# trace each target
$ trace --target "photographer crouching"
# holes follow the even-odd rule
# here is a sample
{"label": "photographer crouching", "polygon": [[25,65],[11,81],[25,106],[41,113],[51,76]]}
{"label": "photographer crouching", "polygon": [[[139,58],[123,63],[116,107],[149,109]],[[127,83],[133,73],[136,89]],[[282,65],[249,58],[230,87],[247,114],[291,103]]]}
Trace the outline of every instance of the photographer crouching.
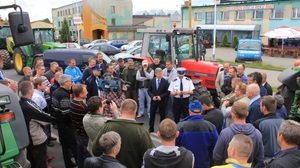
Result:
{"label": "photographer crouching", "polygon": [[[121,104],[125,99],[125,92],[127,89],[126,83],[129,84],[118,77],[114,77],[115,67],[114,65],[109,63],[106,67],[106,72],[99,81],[98,83],[98,87],[100,90],[100,96],[102,99],[103,100],[114,101],[118,108],[120,108]],[[115,117],[109,106],[104,107],[104,111],[103,115],[109,117]]]}

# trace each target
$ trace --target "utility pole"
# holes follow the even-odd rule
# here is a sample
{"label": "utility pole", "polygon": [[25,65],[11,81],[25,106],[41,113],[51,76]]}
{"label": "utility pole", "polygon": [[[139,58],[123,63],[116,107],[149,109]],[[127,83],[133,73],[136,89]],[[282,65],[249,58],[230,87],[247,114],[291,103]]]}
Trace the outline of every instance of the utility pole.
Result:
{"label": "utility pole", "polygon": [[216,61],[215,53],[216,45],[216,24],[217,10],[217,1],[220,1],[218,0],[214,0],[214,23],[213,38],[213,61]]}

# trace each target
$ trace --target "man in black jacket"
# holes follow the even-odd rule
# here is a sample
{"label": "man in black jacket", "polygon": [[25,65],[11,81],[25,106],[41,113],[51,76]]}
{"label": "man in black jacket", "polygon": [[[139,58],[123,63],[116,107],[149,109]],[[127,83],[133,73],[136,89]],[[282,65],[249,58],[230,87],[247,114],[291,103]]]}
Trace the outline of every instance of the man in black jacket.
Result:
{"label": "man in black jacket", "polygon": [[101,74],[101,68],[98,64],[91,68],[92,72],[92,74],[86,79],[85,84],[87,85],[87,89],[88,93],[86,100],[88,100],[90,97],[95,96],[100,96],[100,90],[98,88],[99,77]]}
{"label": "man in black jacket", "polygon": [[149,128],[149,132],[154,132],[154,128],[155,116],[157,108],[159,108],[160,118],[160,122],[165,119],[166,97],[167,98],[169,94],[168,87],[169,87],[168,82],[166,79],[162,78],[163,74],[162,73],[162,69],[160,68],[156,68],[155,71],[155,78],[151,79],[148,89],[148,93],[151,99],[150,116]]}
{"label": "man in black jacket", "polygon": [[267,91],[267,94],[272,96],[273,95],[273,91],[271,86],[270,85],[266,80],[267,80],[267,74],[264,72],[260,73],[262,74],[262,84]]}
{"label": "man in black jacket", "polygon": [[71,151],[76,161],[77,159],[77,145],[74,128],[72,128],[71,121],[71,117],[69,112],[70,108],[70,91],[72,84],[71,77],[65,74],[63,74],[58,78],[58,82],[60,86],[60,87],[53,92],[52,96],[52,100],[53,110],[54,110],[53,115],[56,119],[58,128],[59,140],[62,146],[62,149],[65,166],[67,168],[71,168],[76,166],[76,164],[72,162],[71,157],[71,152],[70,154]]}
{"label": "man in black jacket", "polygon": [[47,168],[47,148],[46,144],[47,136],[44,131],[44,126],[50,125],[51,119],[50,115],[44,112],[35,102],[31,100],[34,91],[34,87],[33,84],[29,81],[23,81],[20,85],[20,91],[22,95],[19,101],[21,108],[23,112],[30,140],[29,146],[27,148],[27,155],[28,159],[31,163],[32,168],[33,167],[42,168]]}
{"label": "man in black jacket", "polygon": [[121,138],[119,134],[116,132],[114,131],[110,131],[102,135],[99,141],[100,148],[103,153],[100,157],[91,157],[86,159],[84,163],[84,168],[102,168],[106,167],[117,168],[126,168],[125,166],[120,163],[119,162],[116,158],[117,154],[120,152],[121,144]]}
{"label": "man in black jacket", "polygon": [[272,159],[266,162],[266,167],[269,168],[296,168],[300,167],[300,151],[298,145],[300,142],[300,125],[298,122],[291,120],[285,120],[281,125],[278,131],[278,134],[277,141],[281,149],[281,151],[276,154]]}

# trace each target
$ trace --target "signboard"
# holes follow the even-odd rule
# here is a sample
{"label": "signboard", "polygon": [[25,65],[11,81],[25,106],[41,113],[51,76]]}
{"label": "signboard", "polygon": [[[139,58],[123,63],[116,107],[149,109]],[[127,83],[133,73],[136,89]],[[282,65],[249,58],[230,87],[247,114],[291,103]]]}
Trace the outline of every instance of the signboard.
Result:
{"label": "signboard", "polygon": [[73,17],[73,22],[75,25],[78,24],[82,24],[82,20],[81,17]]}
{"label": "signboard", "polygon": [[238,3],[245,2],[258,1],[256,0],[220,0],[221,5],[223,3]]}
{"label": "signboard", "polygon": [[233,6],[225,8],[228,10],[226,11],[231,11],[235,10],[233,11],[240,10],[261,10],[268,9],[272,9],[274,8],[274,4],[268,4],[264,5],[260,5],[244,6]]}

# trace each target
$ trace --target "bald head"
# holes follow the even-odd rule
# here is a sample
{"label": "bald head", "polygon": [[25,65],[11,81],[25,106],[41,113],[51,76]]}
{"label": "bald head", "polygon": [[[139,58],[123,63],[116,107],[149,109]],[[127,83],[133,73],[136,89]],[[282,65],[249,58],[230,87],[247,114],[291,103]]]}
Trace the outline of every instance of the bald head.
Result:
{"label": "bald head", "polygon": [[131,99],[125,99],[122,103],[120,109],[120,110],[122,117],[127,118],[135,118],[135,116],[137,109],[137,105],[135,101]]}
{"label": "bald head", "polygon": [[260,89],[258,85],[259,84],[253,84],[255,83],[248,85],[246,89],[246,92],[247,96],[250,100],[259,95],[260,95]]}

